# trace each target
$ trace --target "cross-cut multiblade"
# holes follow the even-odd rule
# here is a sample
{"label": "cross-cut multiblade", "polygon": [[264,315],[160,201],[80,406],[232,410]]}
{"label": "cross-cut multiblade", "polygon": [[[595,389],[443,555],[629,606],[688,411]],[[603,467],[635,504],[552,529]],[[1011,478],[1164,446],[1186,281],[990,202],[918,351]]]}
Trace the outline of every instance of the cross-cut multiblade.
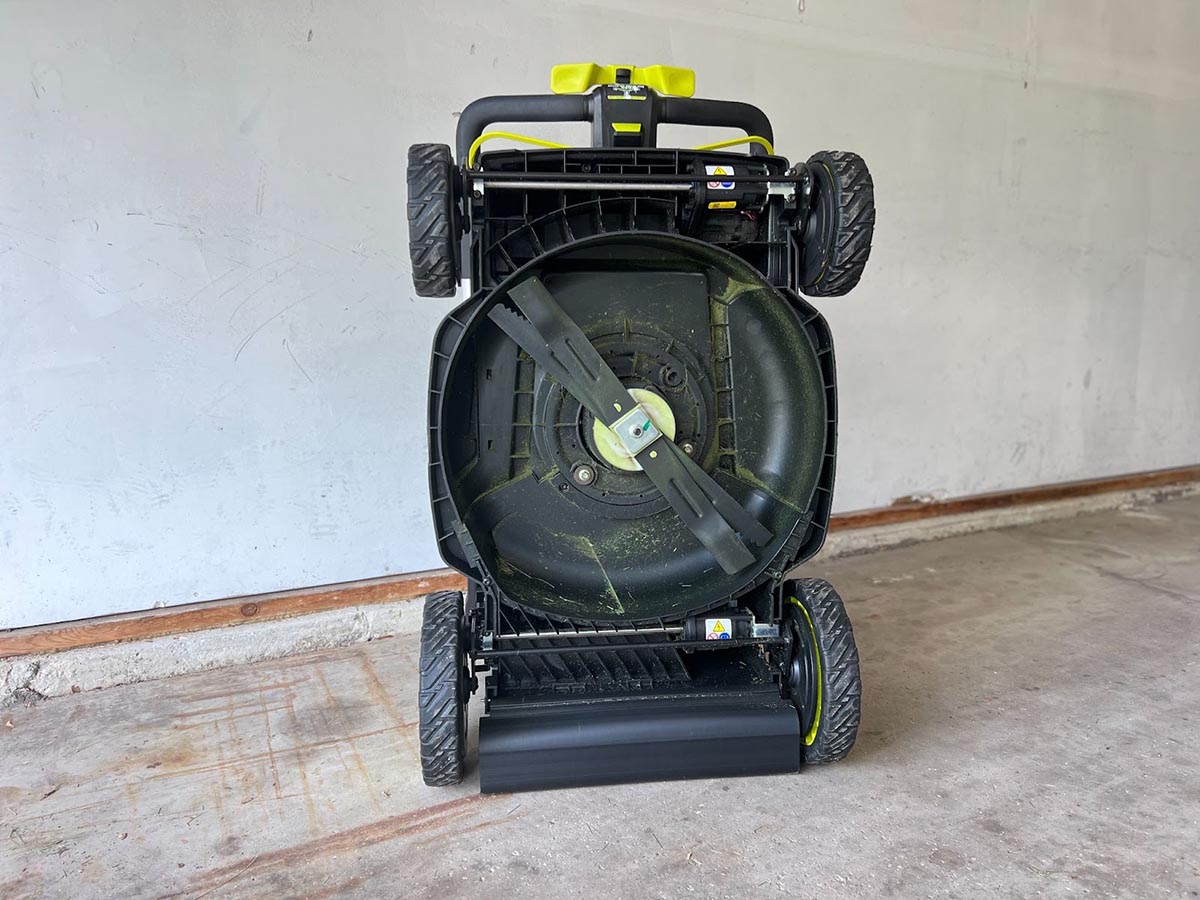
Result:
{"label": "cross-cut multiblade", "polygon": [[[499,304],[488,313],[491,319],[602,423],[610,427],[637,403],[574,321],[565,312],[538,278],[533,276],[510,290],[509,295],[521,314]],[[756,519],[668,438],[663,435],[640,451],[636,457],[645,472],[687,526],[730,575],[752,564],[756,558],[737,533],[759,546],[771,539],[771,532]]]}

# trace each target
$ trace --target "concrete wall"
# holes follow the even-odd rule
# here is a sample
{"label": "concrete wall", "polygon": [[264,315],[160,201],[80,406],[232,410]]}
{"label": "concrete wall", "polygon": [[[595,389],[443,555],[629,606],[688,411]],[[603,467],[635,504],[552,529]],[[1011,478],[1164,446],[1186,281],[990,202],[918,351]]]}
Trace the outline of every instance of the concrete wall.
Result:
{"label": "concrete wall", "polygon": [[950,495],[1196,462],[1200,443],[1200,263],[1200,6],[1187,0],[996,3],[991,0],[805,0],[692,0],[662,3],[422,2],[0,0],[0,628],[438,566],[425,502],[424,387],[430,334],[450,302],[414,300],[406,264],[403,168],[409,142],[452,139],[453,112],[481,93],[543,91],[553,61],[666,62],[697,67],[701,95],[755,100],[775,119],[780,152],[797,157],[828,146],[859,150],[875,171],[880,219],[871,269],[857,293],[825,304],[838,342],[842,406],[838,509],[867,507],[919,492]]}

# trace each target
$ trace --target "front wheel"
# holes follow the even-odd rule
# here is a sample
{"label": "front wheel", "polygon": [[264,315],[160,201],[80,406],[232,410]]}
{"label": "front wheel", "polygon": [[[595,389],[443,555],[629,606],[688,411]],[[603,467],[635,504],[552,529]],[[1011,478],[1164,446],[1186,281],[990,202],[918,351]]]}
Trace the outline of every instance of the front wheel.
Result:
{"label": "front wheel", "polygon": [[800,716],[805,763],[817,764],[844,759],[854,745],[860,723],[861,703],[861,684],[858,653],[851,624],[842,600],[830,584],[822,579],[799,579],[784,583],[784,606],[782,624],[791,646],[784,672],[784,685]]}
{"label": "front wheel", "polygon": [[420,643],[419,700],[419,737],[423,779],[428,786],[456,785],[463,780],[466,744],[466,706],[468,698],[463,601],[463,595],[455,590],[430,594],[425,600]]}

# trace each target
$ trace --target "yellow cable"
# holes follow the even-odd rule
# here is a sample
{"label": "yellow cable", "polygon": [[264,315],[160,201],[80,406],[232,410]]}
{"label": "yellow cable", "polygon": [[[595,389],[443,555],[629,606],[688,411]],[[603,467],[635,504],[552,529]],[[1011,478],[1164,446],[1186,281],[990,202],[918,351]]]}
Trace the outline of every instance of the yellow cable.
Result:
{"label": "yellow cable", "polygon": [[697,151],[716,150],[743,144],[757,144],[763,146],[769,155],[774,155],[773,147],[771,143],[761,136],[749,136],[745,137],[722,141],[692,148]]}
{"label": "yellow cable", "polygon": [[469,149],[467,163],[468,167],[473,169],[480,146],[487,141],[494,139],[506,139],[551,149],[563,149],[569,146],[564,144],[524,135],[502,131],[494,131],[484,133],[474,140]]}

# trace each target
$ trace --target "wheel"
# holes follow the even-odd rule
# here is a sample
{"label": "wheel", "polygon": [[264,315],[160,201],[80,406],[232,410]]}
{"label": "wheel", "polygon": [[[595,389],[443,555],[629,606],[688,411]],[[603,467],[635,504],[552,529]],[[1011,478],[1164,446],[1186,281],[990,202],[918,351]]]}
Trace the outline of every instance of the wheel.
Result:
{"label": "wheel", "polygon": [[861,685],[858,654],[850,621],[842,600],[830,584],[822,579],[801,579],[784,583],[783,633],[790,637],[791,648],[784,671],[785,686],[800,715],[804,761],[811,764],[832,762],[844,758],[853,747],[859,726],[861,707]]}
{"label": "wheel", "polygon": [[409,243],[413,283],[418,295],[425,297],[451,297],[457,292],[458,280],[454,177],[455,171],[449,147],[442,144],[416,144],[409,148],[407,172]]}
{"label": "wheel", "polygon": [[463,779],[466,742],[466,705],[468,698],[463,606],[463,596],[459,591],[445,591],[429,595],[425,601],[421,633],[419,691],[419,736],[423,778],[426,784],[432,786],[457,784]]}
{"label": "wheel", "polygon": [[816,297],[842,296],[858,284],[869,257],[876,215],[872,179],[866,164],[857,154],[843,151],[822,151],[812,155],[807,165],[813,184],[810,212],[803,233],[798,287],[803,294]]}

